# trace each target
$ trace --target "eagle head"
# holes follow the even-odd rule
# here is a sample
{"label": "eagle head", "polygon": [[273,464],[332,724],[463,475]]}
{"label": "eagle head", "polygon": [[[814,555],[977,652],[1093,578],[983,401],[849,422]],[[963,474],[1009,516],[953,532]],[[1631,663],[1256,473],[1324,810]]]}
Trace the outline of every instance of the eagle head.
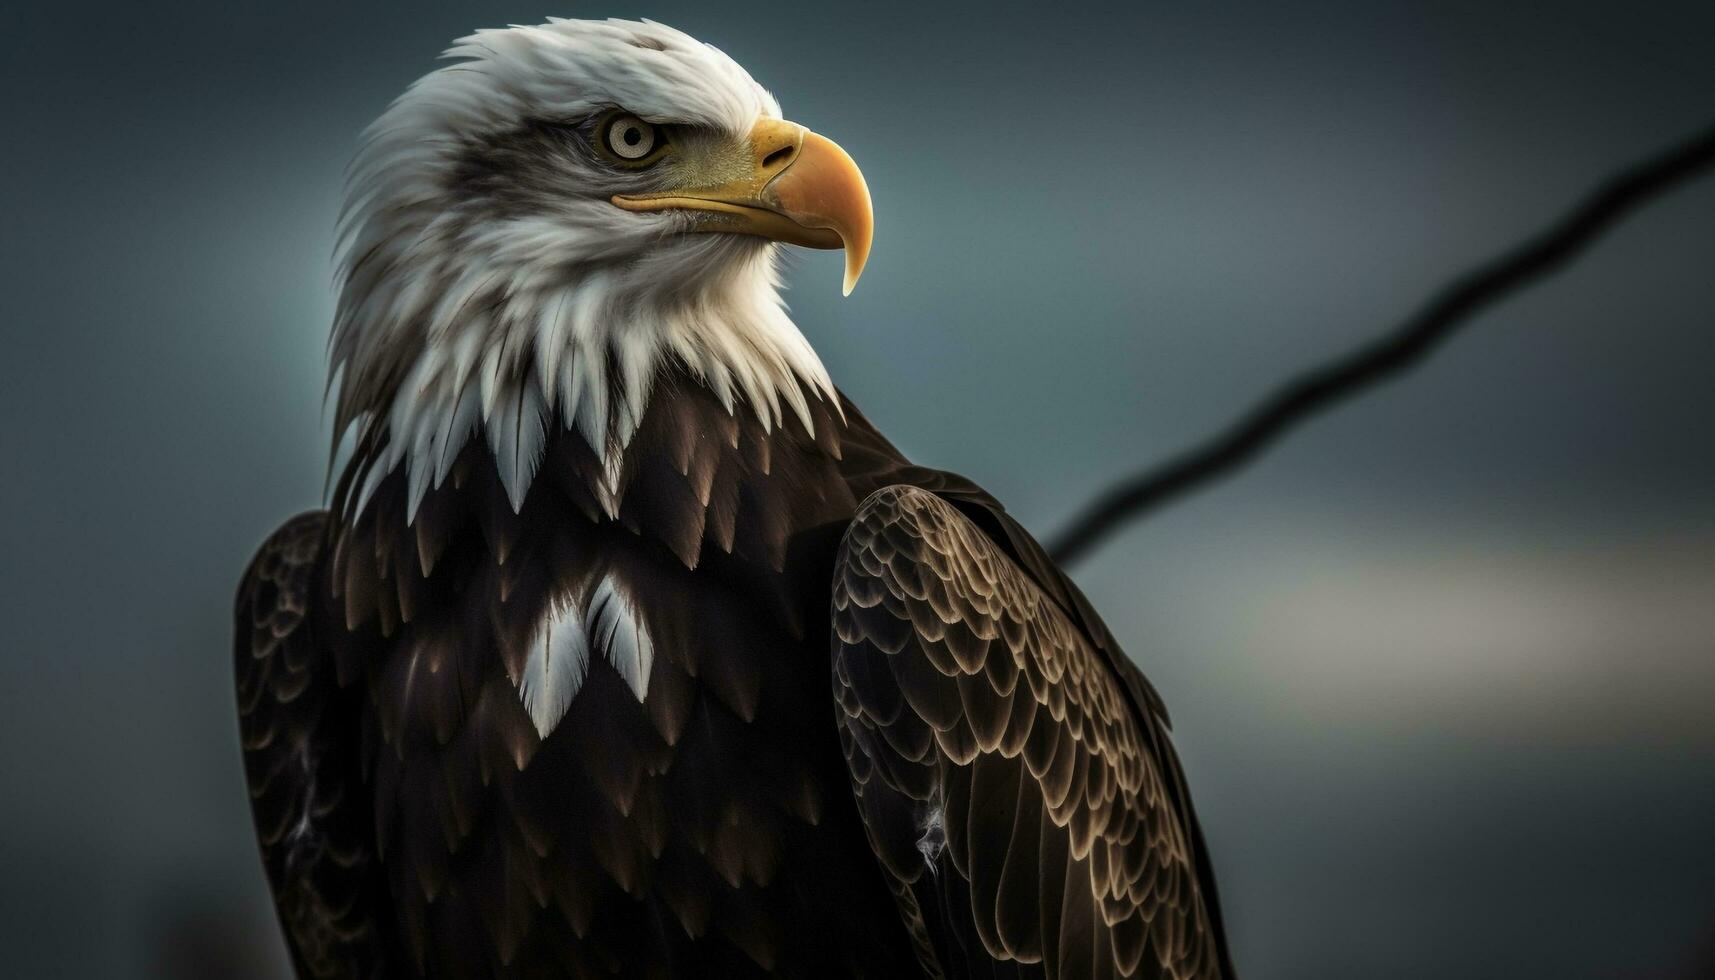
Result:
{"label": "eagle head", "polygon": [[544,25],[481,31],[458,41],[444,54],[450,63],[418,80],[367,130],[351,168],[340,224],[340,294],[331,343],[330,386],[337,388],[336,440],[353,437],[368,487],[403,464],[408,470],[411,513],[429,486],[439,486],[472,433],[485,432],[514,507],[520,507],[541,453],[544,427],[564,424],[615,468],[643,413],[656,372],[670,361],[710,388],[730,411],[751,410],[772,426],[790,409],[809,425],[806,397],[838,401],[820,362],[784,311],[775,266],[778,243],[846,250],[845,290],[849,294],[867,259],[873,227],[869,196],[860,171],[835,143],[781,117],[778,102],[731,59],[710,46],[656,22],[554,20]]}

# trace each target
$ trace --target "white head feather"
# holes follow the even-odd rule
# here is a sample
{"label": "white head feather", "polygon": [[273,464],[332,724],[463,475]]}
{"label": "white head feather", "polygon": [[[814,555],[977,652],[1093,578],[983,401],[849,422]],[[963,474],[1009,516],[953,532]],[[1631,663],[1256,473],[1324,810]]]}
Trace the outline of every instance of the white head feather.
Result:
{"label": "white head feather", "polygon": [[[337,383],[336,441],[352,430],[386,446],[368,475],[368,488],[402,464],[408,467],[411,515],[429,486],[438,486],[473,433],[484,432],[514,508],[521,506],[540,458],[547,425],[578,430],[616,476],[622,454],[644,411],[657,367],[675,357],[732,411],[750,410],[769,426],[781,422],[782,401],[810,425],[800,385],[833,401],[833,387],[816,355],[783,310],[771,241],[727,234],[683,234],[692,219],[680,214],[627,212],[609,203],[628,178],[579,153],[568,135],[579,122],[617,107],[654,123],[688,124],[742,139],[760,117],[779,118],[778,103],[726,54],[654,22],[553,20],[545,25],[481,31],[458,41],[444,56],[454,62],[419,79],[367,130],[351,169],[340,225],[340,297],[331,339],[330,385]],[[483,167],[515,150],[527,170],[498,177]]]}

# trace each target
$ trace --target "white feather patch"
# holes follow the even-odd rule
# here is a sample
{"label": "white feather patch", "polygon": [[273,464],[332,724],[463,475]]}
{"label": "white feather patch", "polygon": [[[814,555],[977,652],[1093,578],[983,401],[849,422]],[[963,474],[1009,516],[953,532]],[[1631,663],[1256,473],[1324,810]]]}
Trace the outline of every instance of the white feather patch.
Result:
{"label": "white feather patch", "polygon": [[489,441],[497,463],[500,477],[514,511],[519,512],[543,453],[545,434],[542,398],[534,377],[528,377],[500,398],[488,420]]}
{"label": "white feather patch", "polygon": [[626,682],[641,703],[646,698],[653,660],[652,642],[647,629],[629,598],[611,574],[603,578],[589,600],[586,618],[587,628],[596,645],[603,649],[609,662]]}
{"label": "white feather patch", "polygon": [[479,404],[479,392],[467,382],[452,412],[443,414],[443,425],[438,435],[434,448],[434,464],[433,481],[436,489],[442,485],[477,419]]}
{"label": "white feather patch", "polygon": [[379,463],[369,466],[363,477],[363,482],[357,495],[355,505],[351,512],[355,516],[363,513],[387,474],[387,468]]}
{"label": "white feather patch", "polygon": [[581,611],[572,603],[551,609],[532,641],[518,686],[522,701],[540,736],[545,739],[564,716],[582,684],[588,668],[589,648]]}
{"label": "white feather patch", "polygon": [[646,625],[624,589],[610,573],[602,578],[581,605],[570,599],[552,606],[532,637],[522,675],[515,680],[522,701],[540,737],[545,739],[565,716],[586,678],[593,649],[599,651],[641,703],[646,698],[654,657],[653,645]]}

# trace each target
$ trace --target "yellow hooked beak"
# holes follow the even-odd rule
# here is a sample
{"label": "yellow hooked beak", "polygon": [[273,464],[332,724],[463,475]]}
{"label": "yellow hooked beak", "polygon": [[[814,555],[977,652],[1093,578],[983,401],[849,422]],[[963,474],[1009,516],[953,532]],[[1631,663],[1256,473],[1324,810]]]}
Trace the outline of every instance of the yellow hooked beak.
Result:
{"label": "yellow hooked beak", "polygon": [[613,204],[631,211],[691,210],[709,215],[697,231],[747,234],[818,249],[845,248],[844,294],[849,296],[865,265],[873,236],[873,216],[868,188],[856,164],[837,144],[796,124],[776,119],[761,119],[748,135],[750,175],[714,186],[638,195],[615,195]]}

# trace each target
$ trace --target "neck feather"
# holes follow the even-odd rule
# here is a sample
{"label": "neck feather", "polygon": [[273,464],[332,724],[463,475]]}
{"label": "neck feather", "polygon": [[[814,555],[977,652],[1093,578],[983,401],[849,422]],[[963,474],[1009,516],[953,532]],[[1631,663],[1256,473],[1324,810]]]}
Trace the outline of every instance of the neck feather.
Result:
{"label": "neck feather", "polygon": [[[417,286],[375,283],[370,295],[354,296],[348,280],[332,342],[334,380],[339,390],[336,429],[356,447],[345,467],[342,497],[354,517],[383,478],[402,465],[407,471],[409,521],[428,490],[442,485],[468,441],[485,440],[512,507],[521,509],[554,425],[577,432],[602,461],[607,491],[602,506],[615,515],[622,460],[664,369],[680,371],[707,388],[729,413],[753,413],[766,431],[782,424],[790,412],[810,432],[815,426],[806,397],[820,397],[838,413],[838,400],[823,365],[783,308],[774,267],[774,246],[732,236],[710,235],[673,250],[671,264],[566,274],[550,285],[534,289],[509,277],[490,276],[480,288],[454,281],[449,290],[466,294],[456,305]],[[416,312],[386,309],[387,300],[413,304]],[[679,283],[675,290],[641,288],[662,281]]]}

